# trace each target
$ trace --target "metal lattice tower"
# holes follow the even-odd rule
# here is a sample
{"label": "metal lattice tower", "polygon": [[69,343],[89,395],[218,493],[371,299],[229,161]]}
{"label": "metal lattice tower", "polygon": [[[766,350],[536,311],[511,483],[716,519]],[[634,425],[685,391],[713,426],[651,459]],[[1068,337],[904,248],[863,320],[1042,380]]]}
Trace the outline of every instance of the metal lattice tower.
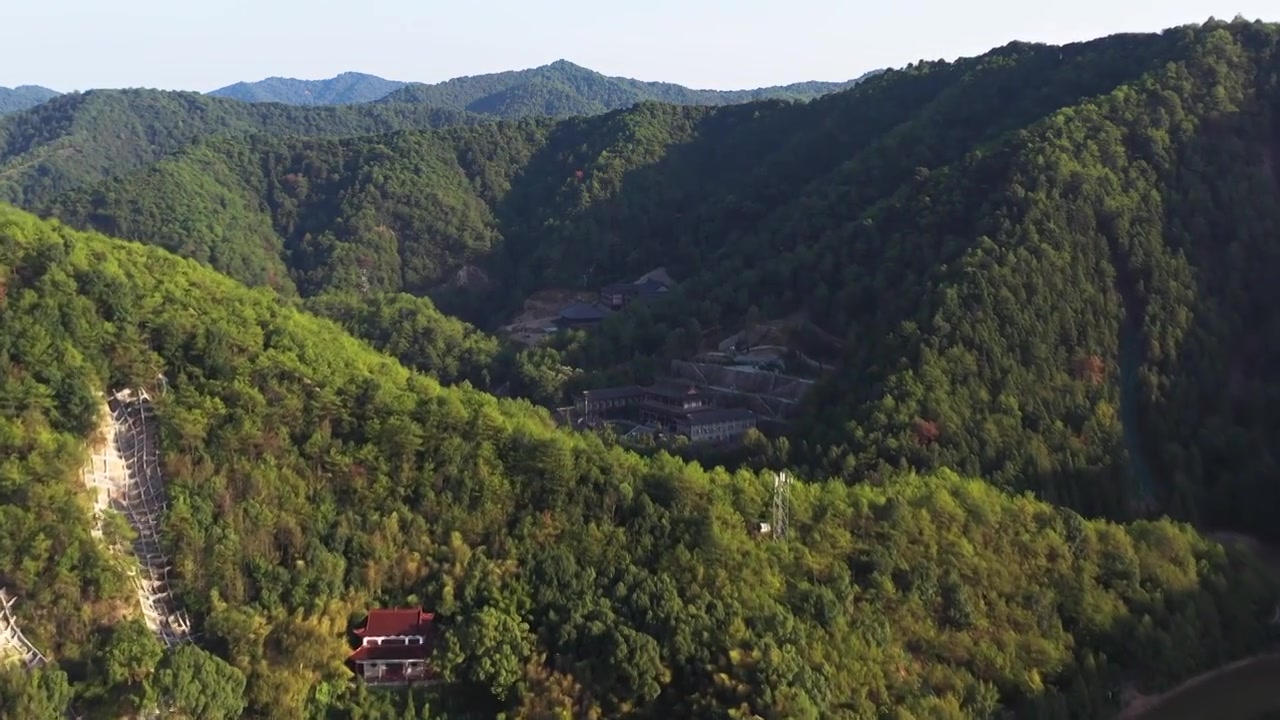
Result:
{"label": "metal lattice tower", "polygon": [[782,539],[786,537],[788,531],[789,511],[789,487],[792,480],[789,474],[785,471],[776,473],[773,494],[773,509],[772,536],[777,539]]}

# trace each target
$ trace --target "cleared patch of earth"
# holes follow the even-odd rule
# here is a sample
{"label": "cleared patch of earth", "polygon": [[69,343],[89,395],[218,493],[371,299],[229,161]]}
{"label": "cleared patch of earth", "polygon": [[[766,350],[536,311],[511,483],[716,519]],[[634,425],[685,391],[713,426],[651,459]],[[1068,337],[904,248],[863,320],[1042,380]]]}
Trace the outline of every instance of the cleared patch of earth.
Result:
{"label": "cleared patch of earth", "polygon": [[509,323],[499,328],[512,340],[528,345],[535,345],[545,337],[545,328],[552,326],[559,313],[562,309],[576,301],[593,301],[597,293],[586,290],[574,290],[550,289],[538,291],[526,298],[522,310],[513,317]]}

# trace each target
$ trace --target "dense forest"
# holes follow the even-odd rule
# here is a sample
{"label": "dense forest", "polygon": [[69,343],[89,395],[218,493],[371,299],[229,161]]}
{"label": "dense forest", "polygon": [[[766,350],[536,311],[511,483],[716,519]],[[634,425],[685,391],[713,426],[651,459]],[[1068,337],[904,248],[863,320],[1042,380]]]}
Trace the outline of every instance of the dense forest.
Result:
{"label": "dense forest", "polygon": [[465,381],[480,389],[494,390],[507,379],[493,374],[500,372],[502,347],[496,338],[436,309],[430,299],[399,293],[377,293],[364,295],[350,294],[327,294],[308,299],[304,307],[310,313],[336,321],[351,334],[364,340],[379,350],[398,359],[405,366],[419,370],[445,384],[454,384]]}
{"label": "dense forest", "polygon": [[274,104],[251,104],[193,93],[149,90],[97,90],[62,95],[29,110],[0,117],[0,200],[30,206],[52,195],[149,164],[204,137],[264,133],[300,136],[330,136],[386,132],[411,128],[426,128],[475,122],[483,118],[463,112],[420,105],[371,105],[332,107],[302,107]]}
{"label": "dense forest", "polygon": [[426,292],[453,279],[463,268],[493,256],[499,237],[493,206],[510,191],[513,169],[525,165],[534,151],[545,144],[551,121],[531,120],[517,124],[481,125],[474,132],[398,133],[379,137],[297,140],[263,135],[205,143],[132,175],[57,198],[48,210],[78,225],[91,224],[118,237],[154,240],[171,250],[207,263],[244,282],[300,290],[305,296],[326,292]]}
{"label": "dense forest", "polygon": [[346,73],[322,82],[272,78],[256,83],[241,83],[207,94],[145,90],[97,90],[60,96],[40,88],[0,89],[0,123],[0,200],[33,208],[53,195],[146,166],[205,137],[254,134],[335,137],[471,124],[496,118],[587,115],[653,100],[694,105],[723,105],[765,98],[807,99],[852,86],[857,80],[840,83],[807,82],[773,88],[730,92],[690,90],[677,85],[610,78],[562,61],[542,68],[455,79],[436,85],[408,85],[392,93],[401,84],[358,73]]}
{"label": "dense forest", "polygon": [[747,90],[727,91],[692,89],[671,83],[641,81],[627,78],[606,76],[563,59],[547,65],[523,70],[457,78],[436,84],[412,83],[386,96],[381,102],[398,103],[424,103],[436,107],[449,108],[505,118],[587,116],[630,107],[638,102],[653,101],[681,105],[713,106],[738,104],[765,99],[805,100],[849,88],[874,73],[843,82],[809,81],[780,86]]}
{"label": "dense forest", "polygon": [[380,99],[403,87],[406,83],[357,72],[346,72],[325,80],[303,80],[291,78],[273,77],[254,82],[240,82],[209,92],[211,96],[228,98],[249,102],[269,102],[296,105],[333,105],[365,103]]}
{"label": "dense forest", "polygon": [[1127,518],[1163,511],[1204,526],[1235,528],[1278,539],[1274,405],[1280,391],[1275,344],[1264,340],[1280,330],[1270,273],[1280,265],[1270,237],[1280,221],[1277,26],[1236,20],[1055,47],[1018,42],[957,63],[925,62],[875,76],[847,91],[803,103],[771,101],[715,109],[650,103],[592,118],[537,120],[339,140],[243,139],[204,144],[140,172],[53,200],[42,210],[77,225],[162,245],[242,279],[302,293],[403,292],[431,295],[442,309],[491,330],[535,289],[595,287],[665,265],[682,283],[672,300],[612,318],[601,332],[559,341],[544,364],[576,367],[616,381],[660,369],[667,358],[751,323],[799,319],[825,337],[837,359],[788,437],[783,461],[814,475],[860,479],[899,470],[951,468],[1094,515]]}
{"label": "dense forest", "polygon": [[[544,410],[417,374],[267,289],[251,290],[166,250],[89,235],[0,207],[0,583],[22,598],[18,620],[56,664],[37,672],[0,672],[0,716],[57,719],[68,704],[94,718],[159,706],[198,717],[494,717],[647,717],[766,718],[988,717],[1003,707],[1029,718],[1100,717],[1116,707],[1127,685],[1151,690],[1271,643],[1278,586],[1251,555],[1205,540],[1187,525],[1146,521],[1123,525],[1093,519],[944,470],[887,474],[857,485],[814,477],[793,485],[787,536],[768,540],[748,532],[771,508],[769,475],[698,467],[661,454],[646,460],[590,435],[560,431]],[[149,386],[156,394],[170,504],[164,532],[182,600],[200,629],[200,646],[163,650],[121,599],[124,569],[92,539],[79,473],[108,388]],[[349,629],[371,605],[414,602],[438,611],[445,633],[433,657],[447,684],[410,695],[366,692],[342,666]],[[360,307],[338,298],[329,313],[349,320]]]}
{"label": "dense forest", "polygon": [[0,87],[0,115],[19,111],[34,107],[57,96],[58,92],[39,86],[26,85],[13,88]]}
{"label": "dense forest", "polygon": [[[381,103],[311,108],[148,90],[70,94],[0,119],[0,196],[52,220],[0,205],[0,580],[25,634],[52,662],[39,670],[0,666],[0,718],[114,717],[148,710],[199,718],[869,718],[1110,717],[1135,690],[1148,693],[1280,642],[1280,584],[1252,553],[1200,534],[1224,529],[1278,542],[1279,331],[1280,132],[1280,26],[1234,20],[1059,46],[1015,43],[957,62],[922,62],[869,77],[840,92],[809,84],[734,98],[598,75],[569,63],[402,89]],[[826,363],[788,430],[720,456],[625,450],[612,436],[567,432],[547,412],[583,386],[647,380],[740,330],[781,329]],[[142,621],[115,519],[98,535],[80,470],[100,439],[105,391],[144,386],[155,396],[168,498],[162,541],[199,642],[167,650]],[[368,607],[415,604],[437,612],[444,633],[431,658],[444,684],[407,693],[368,692],[341,663]],[[496,331],[537,291],[587,291],[663,266],[679,281],[671,296],[612,315],[597,330],[560,333],[538,349],[511,344]],[[772,472],[784,466],[794,473],[782,536],[758,531],[775,517]]]}

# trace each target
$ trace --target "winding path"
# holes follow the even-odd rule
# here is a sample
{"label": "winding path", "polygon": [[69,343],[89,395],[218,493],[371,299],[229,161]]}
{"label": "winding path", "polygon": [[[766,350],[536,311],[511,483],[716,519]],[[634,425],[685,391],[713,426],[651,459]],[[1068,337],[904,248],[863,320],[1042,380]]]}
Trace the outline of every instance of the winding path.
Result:
{"label": "winding path", "polygon": [[1144,506],[1155,501],[1155,489],[1152,467],[1144,446],[1139,424],[1139,405],[1141,401],[1141,393],[1138,376],[1141,362],[1139,346],[1140,340],[1138,326],[1141,321],[1126,305],[1125,316],[1121,323],[1119,343],[1120,416],[1123,442],[1129,454],[1129,469],[1134,479],[1139,505]]}
{"label": "winding path", "polygon": [[0,587],[0,664],[11,659],[19,659],[27,668],[37,668],[46,664],[47,660],[26,638],[19,629],[12,613],[12,607],[16,601],[14,597],[8,594],[6,590]]}
{"label": "winding path", "polygon": [[147,625],[168,648],[190,640],[190,622],[172,596],[168,580],[169,561],[163,552],[160,540],[160,524],[166,505],[150,398],[145,391],[122,390],[108,400],[106,417],[101,428],[104,438],[103,447],[93,453],[83,472],[84,481],[94,493],[96,527],[93,533],[102,538],[103,511],[109,509],[118,512],[125,518],[136,534],[131,550],[139,565],[130,572]]}
{"label": "winding path", "polygon": [[[1199,720],[1205,717],[1214,717],[1223,720],[1241,720],[1254,718],[1263,712],[1280,710],[1280,653],[1269,652],[1235,661],[1195,676],[1162,694],[1150,696],[1138,695],[1119,715],[1118,720]],[[1250,536],[1230,531],[1205,532],[1206,537],[1223,545],[1238,545],[1255,554],[1280,581],[1280,551]],[[1277,607],[1271,623],[1280,625],[1280,607]]]}

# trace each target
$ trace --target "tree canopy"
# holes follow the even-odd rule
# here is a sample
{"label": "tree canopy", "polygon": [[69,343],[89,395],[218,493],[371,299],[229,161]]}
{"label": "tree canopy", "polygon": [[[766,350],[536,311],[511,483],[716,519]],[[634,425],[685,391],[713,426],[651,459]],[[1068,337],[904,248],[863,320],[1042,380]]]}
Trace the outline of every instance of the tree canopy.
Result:
{"label": "tree canopy", "polygon": [[849,88],[875,72],[844,82],[802,82],[784,86],[732,91],[696,90],[671,83],[639,81],[627,78],[605,76],[564,59],[540,67],[457,78],[435,84],[411,83],[387,95],[381,102],[398,103],[421,103],[505,118],[586,116],[627,108],[639,102],[652,101],[682,105],[730,105],[765,99],[806,100]]}
{"label": "tree canopy", "polygon": [[0,115],[19,111],[34,107],[58,95],[58,92],[39,86],[26,85],[13,88],[0,87]]}
{"label": "tree canopy", "polygon": [[[67,538],[90,523],[78,500],[78,472],[104,389],[167,381],[157,401],[170,506],[165,523],[179,597],[200,627],[202,643],[229,664],[158,649],[136,621],[95,618],[85,649],[23,610],[34,642],[89,661],[71,680],[81,703],[114,712],[166,703],[216,717],[236,704],[223,689],[188,686],[195,674],[219,686],[242,673],[249,713],[296,716],[379,703],[348,683],[346,630],[371,606],[419,602],[439,613],[445,636],[434,658],[452,689],[423,698],[433,713],[457,716],[560,704],[580,716],[873,717],[891,709],[920,716],[984,717],[1003,705],[1045,717],[1076,717],[1083,708],[1108,708],[1121,681],[1135,675],[1154,688],[1266,644],[1277,588],[1254,559],[1167,521],[1119,525],[1092,519],[946,471],[900,475],[854,486],[815,479],[792,489],[789,537],[771,542],[748,532],[771,508],[768,474],[709,470],[663,455],[642,459],[593,436],[567,433],[526,401],[499,401],[466,387],[445,388],[265,290],[250,290],[166,251],[75,232],[11,210],[0,210],[0,344],[7,496],[40,488],[59,502],[26,506],[32,533]],[[58,571],[39,573],[25,543],[2,566],[35,570],[5,581],[26,598],[55,597],[58,582],[84,587],[103,571],[95,553],[57,556]]]}
{"label": "tree canopy", "polygon": [[0,117],[0,201],[33,206],[53,195],[150,164],[200,139],[223,135],[246,135],[254,132],[302,136],[327,136],[385,132],[411,128],[425,128],[480,121],[483,117],[419,104],[403,105],[302,107],[276,104],[251,104],[189,92],[132,89],[126,90],[97,90],[61,95],[30,109]]}
{"label": "tree canopy", "polygon": [[359,72],[346,72],[325,80],[301,80],[292,78],[274,77],[254,82],[239,82],[207,93],[215,97],[223,97],[249,102],[271,102],[295,105],[332,105],[365,103],[380,99],[407,84]]}
{"label": "tree canopy", "polygon": [[[1276,540],[1279,316],[1273,301],[1280,213],[1280,27],[1236,20],[1055,47],[1015,42],[973,59],[912,64],[815,100],[698,108],[647,102],[600,116],[473,123],[469,95],[441,110],[407,104],[309,109],[140,90],[70,95],[0,120],[0,193],[59,220],[0,206],[0,584],[19,597],[18,622],[54,665],[0,671],[0,706],[52,718],[72,707],[101,717],[156,710],[196,717],[545,717],[866,718],[1107,717],[1130,687],[1147,693],[1276,643],[1277,582],[1253,554],[1206,539],[1195,528],[1228,528]],[[658,451],[636,455],[605,435],[568,432],[546,411],[578,383],[642,379],[737,332],[765,326],[788,333],[795,350],[822,356],[815,384],[783,438],[750,437],[743,461],[712,468]],[[172,559],[174,591],[197,625],[199,647],[162,648],[139,619],[124,561],[94,536],[80,470],[99,437],[104,392],[131,386],[153,391],[168,497],[162,542]],[[400,695],[371,692],[344,668],[352,628],[371,607],[417,605],[436,611],[443,633],[431,659],[444,684]],[[489,334],[534,291],[583,291],[660,267],[680,280],[669,297],[614,314],[594,333],[563,333],[541,348],[516,351]],[[564,87],[513,92],[510,113],[551,112]],[[767,466],[789,466],[801,479],[777,502]],[[781,505],[789,519],[784,537],[761,531]]]}
{"label": "tree canopy", "polygon": [[[1279,429],[1269,407],[1280,387],[1269,336],[1280,327],[1267,278],[1278,265],[1269,235],[1278,222],[1276,27],[1270,24],[1218,21],[1146,35],[1122,35],[1059,47],[1015,42],[976,58],[914,64],[807,103],[765,102],[718,108],[648,104],[587,119],[535,120],[337,140],[249,139],[200,146],[144,171],[53,201],[45,210],[72,223],[170,247],[250,283],[295,287],[299,293],[404,292],[431,296],[440,309],[492,331],[534,290],[592,288],[665,266],[681,283],[671,300],[610,318],[603,331],[562,341],[543,363],[587,370],[558,377],[626,379],[651,373],[750,324],[780,322],[823,351],[830,366],[790,434],[784,461],[816,475],[838,475],[852,481],[904,465],[925,471],[946,466],[1092,514],[1128,519],[1158,508],[1206,526],[1229,526],[1277,537],[1269,510],[1280,498],[1270,437]],[[564,403],[562,386],[538,391],[548,403]]]}

